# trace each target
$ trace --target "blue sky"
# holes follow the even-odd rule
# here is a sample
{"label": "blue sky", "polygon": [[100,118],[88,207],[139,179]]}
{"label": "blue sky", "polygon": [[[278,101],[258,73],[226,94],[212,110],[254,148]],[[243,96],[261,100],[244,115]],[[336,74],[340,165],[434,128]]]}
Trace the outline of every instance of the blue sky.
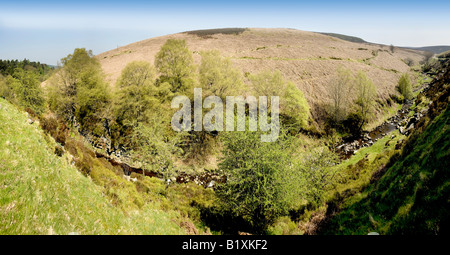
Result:
{"label": "blue sky", "polygon": [[331,32],[357,36],[371,42],[404,46],[450,45],[450,1],[384,1],[283,1],[240,1],[230,0],[225,2],[201,1],[113,1],[50,1],[0,1],[0,59],[28,59],[54,65],[61,58],[72,52],[74,48],[84,47],[92,50],[96,54],[137,41],[157,36],[197,29],[232,27],[243,27],[294,28],[308,31]]}

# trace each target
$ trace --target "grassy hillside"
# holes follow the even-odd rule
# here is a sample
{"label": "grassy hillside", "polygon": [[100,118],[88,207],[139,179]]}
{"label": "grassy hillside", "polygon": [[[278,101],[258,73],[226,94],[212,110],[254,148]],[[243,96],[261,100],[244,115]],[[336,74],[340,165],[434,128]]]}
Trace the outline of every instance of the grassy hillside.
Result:
{"label": "grassy hillside", "polygon": [[102,187],[95,185],[92,180],[81,173],[70,163],[66,153],[61,158],[54,154],[54,149],[56,144],[53,139],[43,133],[37,123],[29,124],[27,116],[5,100],[0,98],[0,234],[67,234],[73,232],[81,234],[183,234],[184,232],[172,219],[177,216],[173,213],[161,211],[150,204],[144,205],[141,209],[125,212],[114,206],[111,199],[102,192]]}
{"label": "grassy hillside", "polygon": [[[411,67],[407,64],[416,65],[423,60],[423,52],[398,48],[393,53],[388,46],[350,42],[326,35],[292,29],[272,29],[252,28],[244,29],[230,28],[193,31],[158,37],[141,41],[106,52],[100,54],[96,56],[100,61],[103,69],[111,86],[114,85],[122,70],[129,62],[136,60],[144,60],[153,64],[156,54],[167,39],[172,38],[186,40],[189,50],[193,52],[195,64],[200,64],[201,59],[200,52],[206,50],[219,50],[220,54],[231,59],[232,63],[246,76],[267,70],[280,70],[285,79],[292,81],[303,91],[312,111],[312,115],[315,120],[321,119],[325,105],[330,99],[329,85],[336,79],[338,66],[342,66],[355,72],[360,70],[365,71],[375,84],[380,102],[388,100],[391,94],[396,94],[397,81],[402,73],[411,71]],[[380,111],[376,114],[378,118],[384,114]]]}
{"label": "grassy hillside", "polygon": [[[450,213],[450,172],[447,165],[450,160],[450,134],[448,130],[450,122],[450,108],[441,108],[448,104],[448,84],[442,86],[436,86],[429,90],[427,94],[433,94],[433,103],[429,112],[429,118],[434,119],[430,123],[427,116],[421,123],[417,124],[416,132],[411,135],[404,147],[401,155],[392,158],[386,169],[381,169],[368,187],[363,192],[343,201],[339,206],[339,211],[324,228],[323,234],[366,234],[373,231],[383,234],[449,234],[450,224],[448,217]],[[441,114],[434,118],[436,112]]]}

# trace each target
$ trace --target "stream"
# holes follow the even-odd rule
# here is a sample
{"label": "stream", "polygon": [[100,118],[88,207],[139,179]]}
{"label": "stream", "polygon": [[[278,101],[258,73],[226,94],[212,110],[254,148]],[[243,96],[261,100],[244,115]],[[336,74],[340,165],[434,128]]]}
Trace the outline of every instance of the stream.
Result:
{"label": "stream", "polygon": [[335,144],[336,151],[339,155],[341,159],[348,159],[353,155],[360,149],[364,147],[368,147],[374,144],[377,140],[382,138],[386,136],[393,131],[399,129],[401,134],[407,134],[414,128],[414,124],[423,117],[423,113],[415,113],[413,117],[409,118],[410,107],[412,106],[413,102],[409,99],[402,107],[395,115],[391,117],[380,125],[372,130],[368,132],[363,132],[360,136],[356,137],[352,137],[348,138],[340,143]]}
{"label": "stream", "polygon": [[[414,124],[423,117],[424,113],[415,113],[412,117],[408,117],[413,101],[407,99],[407,102],[403,104],[401,109],[393,116],[388,119],[379,126],[368,132],[364,132],[357,137],[353,136],[336,143],[335,146],[335,152],[338,153],[340,158],[344,160],[349,158],[356,153],[359,149],[373,145],[377,140],[383,138],[393,131],[399,129],[401,134],[407,134],[414,128]],[[226,176],[208,172],[205,172],[194,175],[185,173],[181,173],[176,177],[169,179],[168,182],[184,183],[193,182],[206,188],[214,188],[216,184],[226,182]],[[142,169],[131,166],[113,157],[102,153],[96,152],[96,158],[104,158],[114,166],[119,166],[122,168],[124,175],[128,177],[131,173],[142,174],[146,176],[163,179],[163,174],[156,172]]]}

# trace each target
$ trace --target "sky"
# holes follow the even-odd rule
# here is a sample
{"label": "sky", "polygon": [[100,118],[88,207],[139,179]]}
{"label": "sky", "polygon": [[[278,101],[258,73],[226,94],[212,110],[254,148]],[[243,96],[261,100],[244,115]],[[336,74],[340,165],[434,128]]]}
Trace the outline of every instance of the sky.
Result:
{"label": "sky", "polygon": [[232,27],[291,28],[308,31],[339,33],[359,37],[370,42],[399,46],[415,46],[450,45],[450,1],[437,1],[433,0],[423,1],[388,1],[384,0],[374,1],[287,1],[283,0],[271,1],[242,1],[231,0],[219,2],[209,1],[139,1],[133,0],[123,1],[107,0],[49,1],[45,0],[35,1],[0,1],[0,59],[27,59],[52,65],[56,65],[60,59],[73,52],[75,48],[91,49],[96,54],[148,38],[191,30]]}

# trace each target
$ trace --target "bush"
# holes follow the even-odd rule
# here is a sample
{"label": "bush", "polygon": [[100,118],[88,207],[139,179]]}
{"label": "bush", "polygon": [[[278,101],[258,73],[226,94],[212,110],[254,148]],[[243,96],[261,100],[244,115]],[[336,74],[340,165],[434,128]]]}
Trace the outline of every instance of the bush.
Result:
{"label": "bush", "polygon": [[408,74],[406,73],[404,73],[400,78],[398,82],[398,89],[405,99],[411,99],[413,96],[411,81]]}
{"label": "bush", "polygon": [[242,217],[251,226],[254,233],[265,233],[268,227],[273,224],[276,218],[286,213],[292,198],[296,196],[292,186],[289,184],[295,179],[292,171],[291,156],[289,146],[289,141],[284,137],[280,137],[276,142],[266,143],[260,141],[260,134],[257,132],[232,132],[227,134],[224,140],[223,160],[219,164],[220,169],[226,173],[227,177],[227,182],[219,186],[216,192],[228,209],[236,215]]}
{"label": "bush", "polygon": [[59,143],[63,146],[65,146],[66,139],[68,131],[69,131],[67,127],[64,122],[60,122],[55,116],[51,115],[47,116],[45,116],[41,118],[40,123],[41,128],[47,133],[51,135],[55,140],[55,141]]}
{"label": "bush", "polygon": [[60,157],[64,154],[64,151],[62,147],[58,145],[56,145],[54,149],[55,156],[56,154],[59,158]]}
{"label": "bush", "polygon": [[288,217],[284,216],[285,217],[281,217],[268,229],[269,233],[276,235],[298,235],[302,233],[298,227],[299,226]]}
{"label": "bush", "polygon": [[407,58],[402,61],[406,62],[404,63],[411,67],[412,66],[414,65],[414,60],[408,57],[409,58]]}
{"label": "bush", "polygon": [[397,104],[402,104],[404,100],[404,97],[401,95],[391,94],[390,97],[391,100]]}
{"label": "bush", "polygon": [[426,73],[434,72],[439,69],[441,65],[437,59],[432,58],[430,59],[424,63],[422,67],[422,71]]}

